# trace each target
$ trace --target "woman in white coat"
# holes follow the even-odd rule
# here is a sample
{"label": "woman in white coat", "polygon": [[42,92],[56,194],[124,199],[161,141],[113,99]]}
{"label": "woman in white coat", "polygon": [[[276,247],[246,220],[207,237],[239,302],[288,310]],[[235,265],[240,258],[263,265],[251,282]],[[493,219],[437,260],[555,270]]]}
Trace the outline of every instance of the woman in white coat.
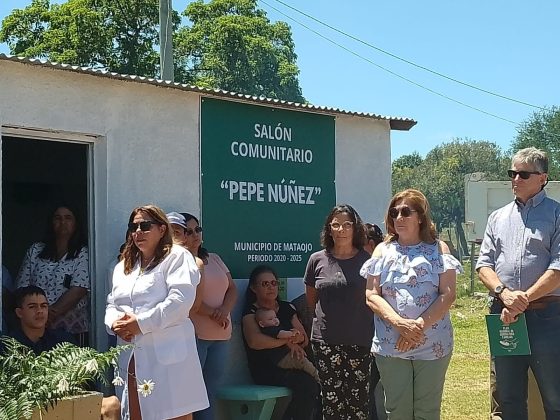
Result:
{"label": "woman in white coat", "polygon": [[122,420],[133,420],[191,419],[193,412],[209,407],[197,352],[194,329],[188,315],[194,301],[196,287],[199,281],[199,273],[192,255],[181,247],[173,244],[171,229],[163,211],[155,206],[149,205],[133,209],[128,226],[130,233],[121,260],[114,270],[112,290],[107,299],[105,323],[109,332],[118,336],[117,344],[133,344],[133,348],[119,355],[119,368],[128,371],[124,380],[118,374],[114,383],[124,385],[122,396]]}

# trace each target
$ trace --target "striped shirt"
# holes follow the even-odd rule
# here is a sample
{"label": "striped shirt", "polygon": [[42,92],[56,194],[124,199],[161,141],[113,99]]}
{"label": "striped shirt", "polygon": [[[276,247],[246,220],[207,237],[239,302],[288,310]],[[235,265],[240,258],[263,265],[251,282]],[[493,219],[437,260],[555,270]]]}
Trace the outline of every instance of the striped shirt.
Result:
{"label": "striped shirt", "polygon": [[[507,287],[513,290],[527,290],[543,275],[546,270],[560,270],[560,203],[547,197],[544,189],[523,204],[515,200],[507,205],[493,212],[489,217],[476,268],[488,267],[494,270],[502,283]],[[548,294],[560,296],[560,287]]]}

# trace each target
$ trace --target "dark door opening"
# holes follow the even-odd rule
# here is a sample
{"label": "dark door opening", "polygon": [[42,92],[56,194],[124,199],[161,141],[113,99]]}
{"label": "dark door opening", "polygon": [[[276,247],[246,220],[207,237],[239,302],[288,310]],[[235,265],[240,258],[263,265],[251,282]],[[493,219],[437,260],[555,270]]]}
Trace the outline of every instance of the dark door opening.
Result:
{"label": "dark door opening", "polygon": [[8,270],[15,284],[19,269],[26,251],[33,243],[42,240],[46,230],[49,214],[55,206],[66,203],[73,205],[80,211],[84,229],[87,233],[88,197],[88,145],[61,141],[36,140],[24,138],[2,136],[2,263]]}

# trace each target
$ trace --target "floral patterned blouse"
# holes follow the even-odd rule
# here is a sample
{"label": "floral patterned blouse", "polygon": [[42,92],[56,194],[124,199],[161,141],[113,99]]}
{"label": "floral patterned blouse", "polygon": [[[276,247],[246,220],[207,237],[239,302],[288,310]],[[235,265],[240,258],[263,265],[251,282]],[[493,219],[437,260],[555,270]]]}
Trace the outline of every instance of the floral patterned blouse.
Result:
{"label": "floral patterned blouse", "polygon": [[[439,275],[448,270],[462,271],[461,263],[451,255],[440,253],[438,243],[430,244],[422,242],[413,246],[401,246],[398,242],[394,241],[384,245],[381,257],[374,256],[364,264],[361,274],[367,277],[367,275],[380,276],[381,295],[401,317],[408,319],[416,319],[429,308],[439,295]],[[380,318],[377,314],[374,316],[375,328],[372,350],[376,355],[401,358],[413,360],[432,360],[444,357],[453,350],[453,332],[448,311],[441,320],[433,324],[425,333],[425,341],[419,346],[407,352],[399,352],[396,348],[396,344],[399,337],[398,331],[389,323]]]}
{"label": "floral patterned blouse", "polygon": [[[38,257],[46,245],[42,241],[34,244],[28,249],[17,278],[17,287],[32,285],[40,287],[45,291],[49,305],[54,304],[71,286],[78,286],[90,290],[89,268],[87,247],[83,247],[75,258],[67,259],[65,254],[58,262]],[[88,294],[78,302],[75,308],[70,310],[53,324],[52,328],[62,328],[68,332],[74,334],[88,332],[89,322]]]}

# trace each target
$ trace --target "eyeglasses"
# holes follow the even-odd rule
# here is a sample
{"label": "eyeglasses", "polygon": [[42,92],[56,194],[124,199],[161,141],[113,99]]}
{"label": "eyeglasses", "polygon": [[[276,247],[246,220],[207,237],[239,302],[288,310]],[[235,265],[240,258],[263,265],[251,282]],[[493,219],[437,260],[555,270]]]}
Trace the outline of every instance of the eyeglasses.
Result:
{"label": "eyeglasses", "polygon": [[260,282],[261,287],[266,288],[270,286],[275,287],[278,285],[278,281],[274,280],[269,281],[267,280]]}
{"label": "eyeglasses", "polygon": [[189,236],[193,235],[196,231],[196,233],[200,233],[204,230],[199,226],[197,226],[193,229],[188,228],[186,230],[185,228],[186,235]]}
{"label": "eyeglasses", "polygon": [[342,228],[343,230],[347,230],[352,229],[354,223],[351,221],[346,221],[342,223],[334,222],[330,223],[330,227],[334,230],[339,230]]}
{"label": "eyeglasses", "polygon": [[136,232],[139,227],[141,231],[144,232],[150,231],[152,225],[159,225],[159,223],[154,221],[143,221],[135,223],[133,222],[128,223],[128,230],[131,232]]}
{"label": "eyeglasses", "polygon": [[509,178],[514,179],[519,175],[520,178],[525,180],[529,179],[532,174],[541,174],[541,172],[535,171],[522,171],[508,170],[507,173]]}
{"label": "eyeglasses", "polygon": [[389,216],[393,219],[394,219],[398,218],[399,214],[403,217],[406,218],[411,216],[411,214],[417,212],[417,211],[412,209],[408,206],[404,205],[399,208],[395,207],[390,208],[388,212]]}

